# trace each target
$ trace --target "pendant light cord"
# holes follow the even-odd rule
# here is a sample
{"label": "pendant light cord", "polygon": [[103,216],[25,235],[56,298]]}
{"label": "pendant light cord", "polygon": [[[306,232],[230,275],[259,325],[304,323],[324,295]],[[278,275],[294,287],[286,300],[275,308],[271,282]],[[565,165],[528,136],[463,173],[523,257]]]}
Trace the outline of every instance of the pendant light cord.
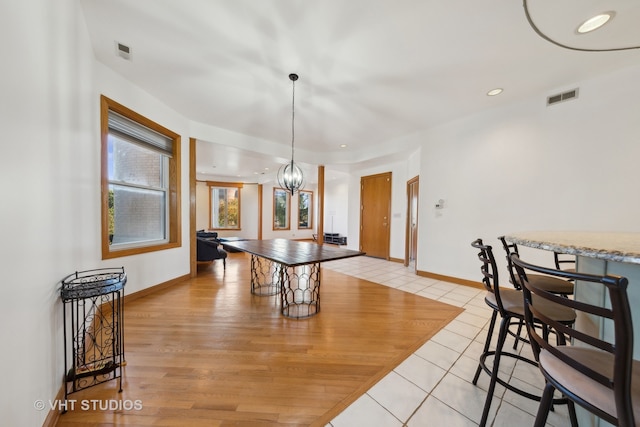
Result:
{"label": "pendant light cord", "polygon": [[293,165],[294,159],[294,149],[295,129],[295,125],[294,127],[295,119],[295,79],[298,77],[294,78],[290,77],[292,81],[292,142],[291,147],[292,145],[291,152],[292,150],[291,161]]}
{"label": "pendant light cord", "polygon": [[304,187],[304,175],[299,166],[294,163],[295,125],[295,81],[298,80],[298,75],[294,73],[289,74],[289,78],[292,82],[292,95],[291,118],[291,160],[286,164],[281,166],[278,172],[278,182],[280,186],[290,191],[292,196],[297,191]]}

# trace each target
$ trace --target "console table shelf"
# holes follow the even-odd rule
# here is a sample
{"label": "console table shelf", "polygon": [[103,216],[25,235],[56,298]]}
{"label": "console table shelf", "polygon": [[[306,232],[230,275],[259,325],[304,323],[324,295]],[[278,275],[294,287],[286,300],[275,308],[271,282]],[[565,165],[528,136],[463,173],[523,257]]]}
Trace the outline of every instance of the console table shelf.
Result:
{"label": "console table shelf", "polygon": [[347,245],[347,238],[346,236],[342,236],[341,237],[339,233],[324,233],[323,238],[324,242],[327,243],[341,245]]}

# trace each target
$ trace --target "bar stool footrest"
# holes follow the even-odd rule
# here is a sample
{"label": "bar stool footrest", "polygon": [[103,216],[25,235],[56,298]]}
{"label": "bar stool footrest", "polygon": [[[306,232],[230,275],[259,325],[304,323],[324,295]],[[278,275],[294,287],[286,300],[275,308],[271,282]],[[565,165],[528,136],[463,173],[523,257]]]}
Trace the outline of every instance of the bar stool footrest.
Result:
{"label": "bar stool footrest", "polygon": [[[541,400],[541,396],[532,394],[517,387],[505,381],[501,378],[497,376],[496,382],[509,390],[522,396],[539,402]],[[510,357],[528,363],[533,366],[538,367],[538,363],[530,359],[515,353],[506,352],[502,352],[499,357]],[[492,373],[492,370],[488,368],[485,361],[487,357],[495,356],[495,351],[490,351],[481,355],[479,359],[479,363],[483,370],[491,377]],[[566,398],[553,398],[553,404],[568,404],[568,399]]]}

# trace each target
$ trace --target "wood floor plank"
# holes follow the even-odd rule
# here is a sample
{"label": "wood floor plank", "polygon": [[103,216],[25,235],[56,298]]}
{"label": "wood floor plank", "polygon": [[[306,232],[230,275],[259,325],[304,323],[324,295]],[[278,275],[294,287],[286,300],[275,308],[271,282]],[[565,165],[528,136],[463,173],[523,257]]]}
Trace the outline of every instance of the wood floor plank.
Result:
{"label": "wood floor plank", "polygon": [[197,277],[126,303],[124,324],[126,365],[123,369],[123,392],[119,394],[116,380],[70,395],[77,402],[90,400],[140,402],[142,409],[86,410],[78,405],[58,418],[57,426],[199,426],[323,426],[427,341],[434,334],[460,313],[461,309],[326,269],[322,271],[321,312],[312,318],[296,320],[280,316],[278,296],[258,297],[249,292],[249,256],[233,252],[227,260],[227,270],[223,271],[221,263],[215,263],[200,271]]}

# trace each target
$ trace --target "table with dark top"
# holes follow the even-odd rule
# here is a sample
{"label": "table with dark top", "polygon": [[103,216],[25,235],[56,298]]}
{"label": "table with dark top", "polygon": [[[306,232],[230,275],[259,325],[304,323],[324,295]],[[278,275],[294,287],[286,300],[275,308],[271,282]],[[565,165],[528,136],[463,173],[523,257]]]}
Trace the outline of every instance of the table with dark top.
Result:
{"label": "table with dark top", "polygon": [[323,262],[364,255],[364,252],[307,242],[284,239],[275,239],[271,240],[249,240],[226,242],[232,248],[251,254],[251,292],[256,295],[271,295],[280,294],[281,306],[281,312],[285,317],[304,318],[317,314],[320,310],[320,293],[321,273],[320,264]]}
{"label": "table with dark top", "polygon": [[223,247],[227,252],[240,252],[240,251],[234,248],[229,246],[227,243],[247,240],[247,239],[240,237],[221,237],[217,239],[219,240],[219,241]]}

